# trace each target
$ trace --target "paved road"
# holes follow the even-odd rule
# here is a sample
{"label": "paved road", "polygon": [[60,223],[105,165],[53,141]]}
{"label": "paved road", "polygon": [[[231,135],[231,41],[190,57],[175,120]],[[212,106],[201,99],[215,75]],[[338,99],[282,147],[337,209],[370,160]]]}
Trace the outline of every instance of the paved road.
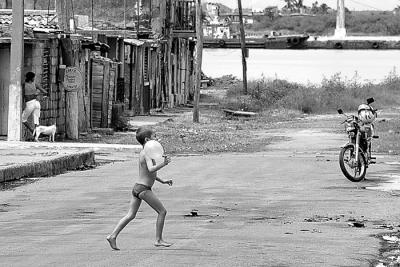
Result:
{"label": "paved road", "polygon": [[[340,172],[337,161],[337,148],[345,142],[345,136],[302,129],[292,129],[285,132],[272,132],[268,134],[284,134],[291,137],[291,141],[276,144],[266,147],[266,152],[253,154],[225,154],[206,156],[174,157],[172,163],[159,173],[161,177],[174,179],[174,187],[157,184],[154,188],[155,193],[162,199],[168,211],[164,235],[166,240],[174,243],[173,247],[161,249],[153,247],[156,214],[144,203],[136,218],[121,234],[117,242],[122,251],[112,251],[106,242],[105,237],[127,210],[131,188],[138,173],[137,155],[129,150],[114,151],[105,149],[96,156],[100,161],[107,160],[112,162],[92,170],[68,173],[54,177],[40,179],[33,183],[18,187],[13,190],[0,192],[0,266],[368,266],[369,260],[376,258],[380,247],[379,240],[372,235],[386,230],[378,229],[380,225],[398,223],[400,206],[396,204],[397,199],[391,193],[362,189],[387,180],[388,174],[398,172],[396,165],[385,164],[399,159],[379,157],[378,164],[369,169],[368,181],[358,184],[347,181]],[[366,228],[352,228],[348,224],[352,219],[364,221]],[[200,217],[185,216],[193,209],[198,209]]]}

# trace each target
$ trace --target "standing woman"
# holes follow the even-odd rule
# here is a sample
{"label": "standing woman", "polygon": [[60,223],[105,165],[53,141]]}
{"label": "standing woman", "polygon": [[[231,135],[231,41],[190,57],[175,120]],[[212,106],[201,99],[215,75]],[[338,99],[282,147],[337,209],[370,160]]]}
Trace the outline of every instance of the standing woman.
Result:
{"label": "standing woman", "polygon": [[33,114],[33,118],[35,126],[35,129],[39,125],[40,111],[41,107],[38,98],[39,94],[47,94],[47,92],[34,82],[35,78],[35,73],[29,71],[26,75],[24,87],[25,108],[22,114],[22,122],[33,134],[33,130],[27,121],[30,115]]}

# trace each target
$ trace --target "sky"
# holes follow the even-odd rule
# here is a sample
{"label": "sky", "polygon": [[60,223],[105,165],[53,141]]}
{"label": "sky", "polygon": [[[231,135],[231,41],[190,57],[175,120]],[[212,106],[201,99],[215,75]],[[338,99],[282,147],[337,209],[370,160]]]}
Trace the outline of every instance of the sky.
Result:
{"label": "sky", "polygon": [[[345,0],[345,4],[348,9],[353,10],[393,10],[396,6],[400,5],[400,0]],[[262,9],[268,6],[273,6],[277,5],[281,8],[284,4],[284,0],[242,0],[242,4],[243,8]],[[204,0],[204,2],[210,2],[221,3],[229,7],[233,8],[237,8],[238,0]],[[337,0],[319,0],[318,2],[319,4],[326,3],[330,7],[336,9],[337,4]],[[307,6],[311,6],[313,2],[318,0],[304,0],[304,4]]]}

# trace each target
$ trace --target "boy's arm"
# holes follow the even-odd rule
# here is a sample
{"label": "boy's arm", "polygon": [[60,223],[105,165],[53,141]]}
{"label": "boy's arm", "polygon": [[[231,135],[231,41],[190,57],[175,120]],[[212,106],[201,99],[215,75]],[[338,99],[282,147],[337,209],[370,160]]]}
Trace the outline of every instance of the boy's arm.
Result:
{"label": "boy's arm", "polygon": [[171,186],[172,186],[172,179],[167,180],[165,181],[158,177],[156,177],[156,180],[161,183],[163,184],[167,184]]}
{"label": "boy's arm", "polygon": [[153,160],[149,157],[146,155],[144,155],[145,157],[146,164],[149,172],[155,172],[159,170],[169,164],[171,160],[170,161],[170,157],[166,156],[164,156],[164,161],[158,164],[153,163]]}

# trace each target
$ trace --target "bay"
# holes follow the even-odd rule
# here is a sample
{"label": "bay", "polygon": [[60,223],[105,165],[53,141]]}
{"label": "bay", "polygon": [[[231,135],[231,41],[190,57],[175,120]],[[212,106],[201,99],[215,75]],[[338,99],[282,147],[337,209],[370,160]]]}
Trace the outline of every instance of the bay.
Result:
{"label": "bay", "polygon": [[[280,50],[256,49],[249,49],[249,58],[247,58],[248,80],[254,80],[262,77],[274,79],[274,78],[285,79],[289,81],[305,84],[311,83],[318,84],[325,78],[329,78],[336,74],[340,74],[343,79],[353,79],[361,83],[371,82],[376,83],[385,79],[390,73],[397,72],[400,68],[400,50],[296,50],[284,49]],[[225,75],[232,75],[242,79],[242,62],[240,49],[204,49],[202,68],[204,73],[208,76],[215,78]]]}

